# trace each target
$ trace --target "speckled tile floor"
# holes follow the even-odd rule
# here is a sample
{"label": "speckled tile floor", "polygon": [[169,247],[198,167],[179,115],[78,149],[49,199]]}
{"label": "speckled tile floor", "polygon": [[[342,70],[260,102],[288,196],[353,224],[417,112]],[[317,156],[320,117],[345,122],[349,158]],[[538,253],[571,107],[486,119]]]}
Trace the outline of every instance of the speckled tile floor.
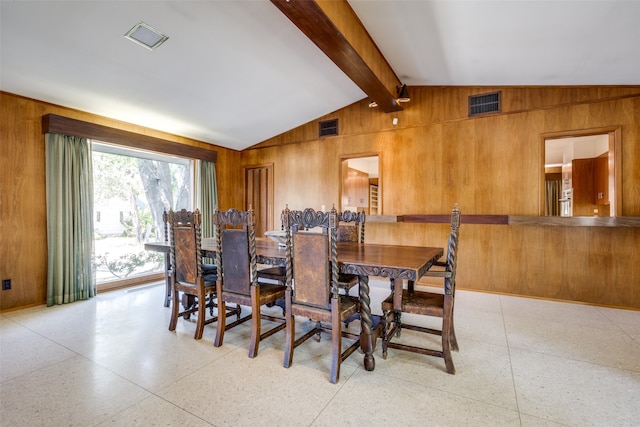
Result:
{"label": "speckled tile floor", "polygon": [[[162,306],[164,286],[158,285],[134,290],[103,293],[92,300],[48,308],[43,306],[0,314],[0,426],[145,426],[149,425],[184,426],[343,426],[464,426],[558,426],[638,426],[640,415],[640,312],[462,291],[457,294],[455,323],[461,352],[454,353],[457,375],[446,374],[443,360],[390,349],[388,358],[383,361],[378,344],[375,372],[364,371],[361,353],[355,353],[343,365],[339,384],[329,384],[330,340],[327,336],[319,343],[311,340],[296,349],[292,367],[283,369],[284,331],[262,341],[258,358],[247,358],[250,327],[248,323],[227,332],[223,347],[214,348],[215,325],[207,325],[202,341],[193,340],[194,322],[180,320],[176,332],[167,331],[171,310]],[[385,291],[385,283],[372,280],[374,311]],[[405,330],[402,340],[429,339]]]}

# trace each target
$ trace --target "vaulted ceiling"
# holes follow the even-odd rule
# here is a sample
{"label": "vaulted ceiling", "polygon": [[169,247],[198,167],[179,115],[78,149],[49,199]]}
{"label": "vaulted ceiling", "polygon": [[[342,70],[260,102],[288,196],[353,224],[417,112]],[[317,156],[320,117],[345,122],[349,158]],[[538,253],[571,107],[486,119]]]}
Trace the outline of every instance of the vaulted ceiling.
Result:
{"label": "vaulted ceiling", "polygon": [[[495,0],[338,1],[260,0],[236,1],[4,1],[0,2],[0,90],[192,138],[233,149],[243,149],[360,100],[374,98],[385,111],[403,107],[395,103],[395,84],[421,86],[640,85],[640,0],[581,1]],[[123,35],[140,20],[169,36],[168,40],[153,52],[126,39]]]}

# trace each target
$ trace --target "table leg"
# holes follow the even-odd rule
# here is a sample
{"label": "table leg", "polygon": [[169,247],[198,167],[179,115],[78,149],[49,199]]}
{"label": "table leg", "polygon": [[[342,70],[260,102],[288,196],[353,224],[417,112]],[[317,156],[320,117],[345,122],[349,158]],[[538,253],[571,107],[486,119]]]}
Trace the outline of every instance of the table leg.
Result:
{"label": "table leg", "polygon": [[360,276],[359,296],[361,305],[360,307],[361,327],[360,344],[361,348],[365,355],[364,358],[364,366],[367,371],[373,371],[375,367],[375,360],[373,354],[376,338],[373,333],[373,325],[370,304],[370,299],[369,276]]}
{"label": "table leg", "polygon": [[[397,325],[396,333],[396,337],[400,337],[401,333],[402,294],[403,292],[403,282],[401,278],[397,284],[395,278],[390,278],[390,286],[393,296],[394,316],[394,320]],[[409,287],[413,289],[413,282],[409,280]]]}

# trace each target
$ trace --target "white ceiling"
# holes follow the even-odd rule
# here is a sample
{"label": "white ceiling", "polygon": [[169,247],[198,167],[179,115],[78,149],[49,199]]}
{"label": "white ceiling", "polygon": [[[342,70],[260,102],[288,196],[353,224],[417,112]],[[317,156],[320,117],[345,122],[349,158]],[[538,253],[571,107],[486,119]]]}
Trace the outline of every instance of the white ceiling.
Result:
{"label": "white ceiling", "polygon": [[[231,148],[240,150],[365,98],[365,94],[307,38],[269,0],[225,1],[0,1],[0,90],[57,104]],[[640,0],[610,0],[606,1],[472,0],[377,1],[351,0],[349,2],[400,79],[409,86],[426,85],[639,85],[640,79]],[[167,34],[169,39],[153,53],[124,38],[124,34],[140,20]]]}
{"label": "white ceiling", "polygon": [[555,165],[569,162],[574,159],[580,159],[595,158],[609,151],[609,135],[606,133],[598,135],[593,135],[577,137],[569,137],[554,139],[545,139],[545,165],[555,164]]}

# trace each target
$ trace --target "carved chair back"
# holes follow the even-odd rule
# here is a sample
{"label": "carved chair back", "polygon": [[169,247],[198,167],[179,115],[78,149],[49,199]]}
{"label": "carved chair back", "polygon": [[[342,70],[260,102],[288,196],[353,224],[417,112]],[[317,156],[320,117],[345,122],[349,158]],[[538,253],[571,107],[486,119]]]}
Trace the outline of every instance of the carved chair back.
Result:
{"label": "carved chair back", "polygon": [[253,210],[251,208],[247,211],[239,211],[233,208],[226,211],[215,210],[213,219],[215,230],[216,259],[219,275],[221,275],[224,291],[242,294],[250,295],[251,284],[257,284],[257,263],[255,241],[255,219]]}
{"label": "carved chair back", "polygon": [[365,235],[365,211],[355,212],[347,210],[338,213],[339,224],[337,234],[337,242],[343,242],[347,241],[364,243]]}
{"label": "carved chair back", "polygon": [[[318,212],[309,208],[302,211],[291,211],[287,208],[284,213],[283,218],[284,227],[286,232],[286,259],[287,287],[292,290],[292,303],[299,304],[331,310],[331,298],[338,298],[337,236],[338,216],[335,208],[328,212]],[[320,231],[305,231],[305,229],[315,229]]]}
{"label": "carved chair back", "polygon": [[175,212],[171,210],[168,215],[168,219],[171,237],[170,251],[172,272],[175,281],[192,284],[196,284],[202,276],[201,233],[201,215],[198,209],[192,212],[182,208],[182,211]]}

